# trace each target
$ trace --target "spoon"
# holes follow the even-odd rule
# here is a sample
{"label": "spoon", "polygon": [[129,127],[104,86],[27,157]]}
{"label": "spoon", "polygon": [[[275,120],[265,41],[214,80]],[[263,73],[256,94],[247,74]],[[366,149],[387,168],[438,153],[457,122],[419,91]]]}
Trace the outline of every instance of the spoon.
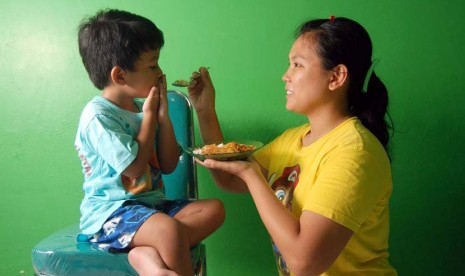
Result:
{"label": "spoon", "polygon": [[[193,76],[191,77],[189,81],[180,79],[173,82],[172,84],[173,86],[182,87],[187,87],[191,85],[195,79],[199,77],[200,75],[200,73],[198,72],[194,72]],[[206,68],[207,70],[211,67],[210,66]]]}

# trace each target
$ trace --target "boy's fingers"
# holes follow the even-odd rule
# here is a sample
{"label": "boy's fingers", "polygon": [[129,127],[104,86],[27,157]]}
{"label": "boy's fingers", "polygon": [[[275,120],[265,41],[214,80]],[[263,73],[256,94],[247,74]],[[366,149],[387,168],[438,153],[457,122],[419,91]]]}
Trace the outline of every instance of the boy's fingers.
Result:
{"label": "boy's fingers", "polygon": [[152,98],[155,90],[157,88],[153,87],[150,89],[148,96],[147,95],[147,99],[148,99]]}
{"label": "boy's fingers", "polygon": [[151,88],[149,95],[147,98],[147,100],[148,100],[158,105],[158,104],[160,97],[160,89],[159,89],[155,86]]}
{"label": "boy's fingers", "polygon": [[166,76],[164,73],[160,78],[159,83],[160,81],[160,88],[163,92],[164,91],[166,90]]}

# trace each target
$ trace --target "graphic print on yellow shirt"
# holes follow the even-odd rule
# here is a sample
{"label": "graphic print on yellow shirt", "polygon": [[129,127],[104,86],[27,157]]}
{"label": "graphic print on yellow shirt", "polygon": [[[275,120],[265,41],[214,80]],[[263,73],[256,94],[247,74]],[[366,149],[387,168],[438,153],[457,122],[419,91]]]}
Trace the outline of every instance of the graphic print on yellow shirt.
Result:
{"label": "graphic print on yellow shirt", "polygon": [[149,160],[149,164],[146,167],[142,176],[138,177],[128,177],[122,174],[121,179],[123,186],[125,190],[135,195],[150,191],[154,189],[154,185],[153,182],[155,182],[159,179],[158,184],[156,182],[155,189],[163,189],[163,183],[161,179],[160,171],[158,162],[156,156],[153,151]]}
{"label": "graphic print on yellow shirt", "polygon": [[[300,171],[300,167],[297,163],[297,165],[290,167],[286,167],[283,171],[281,176],[277,178],[277,174],[272,174],[268,180],[268,182],[277,197],[282,203],[287,208],[292,212],[292,201],[294,189],[298,184]],[[275,255],[276,262],[281,275],[286,276],[291,274],[279,250],[272,240],[272,244]]]}

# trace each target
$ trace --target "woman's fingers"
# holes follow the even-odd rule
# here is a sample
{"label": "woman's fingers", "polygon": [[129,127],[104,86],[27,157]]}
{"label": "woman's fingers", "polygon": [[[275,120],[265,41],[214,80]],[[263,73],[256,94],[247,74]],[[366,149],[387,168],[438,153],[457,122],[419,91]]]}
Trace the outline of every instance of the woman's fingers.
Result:
{"label": "woman's fingers", "polygon": [[248,162],[240,161],[219,161],[211,159],[207,159],[203,161],[203,162],[197,159],[197,162],[203,166],[210,169],[220,170],[231,174],[235,174],[237,175],[243,171],[246,170],[249,165]]}

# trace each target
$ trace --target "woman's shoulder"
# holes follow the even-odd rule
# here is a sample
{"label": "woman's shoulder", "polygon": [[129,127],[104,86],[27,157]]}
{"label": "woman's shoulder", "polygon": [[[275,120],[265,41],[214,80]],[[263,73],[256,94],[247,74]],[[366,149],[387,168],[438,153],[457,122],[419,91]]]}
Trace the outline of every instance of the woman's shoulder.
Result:
{"label": "woman's shoulder", "polygon": [[331,140],[340,151],[349,151],[354,153],[354,154],[366,156],[372,159],[389,161],[387,154],[381,142],[377,139],[375,135],[370,132],[361,122],[358,118],[354,117],[346,122],[337,132],[335,132]]}
{"label": "woman's shoulder", "polygon": [[352,117],[341,124],[332,131],[327,135],[329,139],[339,144],[344,144],[357,145],[361,146],[367,143],[371,143],[375,142],[376,138],[361,122],[357,117]]}
{"label": "woman's shoulder", "polygon": [[354,119],[351,127],[352,129],[351,134],[356,141],[360,144],[360,146],[371,148],[374,148],[384,150],[384,148],[380,141],[376,138],[376,137],[369,129],[365,127],[359,119]]}

